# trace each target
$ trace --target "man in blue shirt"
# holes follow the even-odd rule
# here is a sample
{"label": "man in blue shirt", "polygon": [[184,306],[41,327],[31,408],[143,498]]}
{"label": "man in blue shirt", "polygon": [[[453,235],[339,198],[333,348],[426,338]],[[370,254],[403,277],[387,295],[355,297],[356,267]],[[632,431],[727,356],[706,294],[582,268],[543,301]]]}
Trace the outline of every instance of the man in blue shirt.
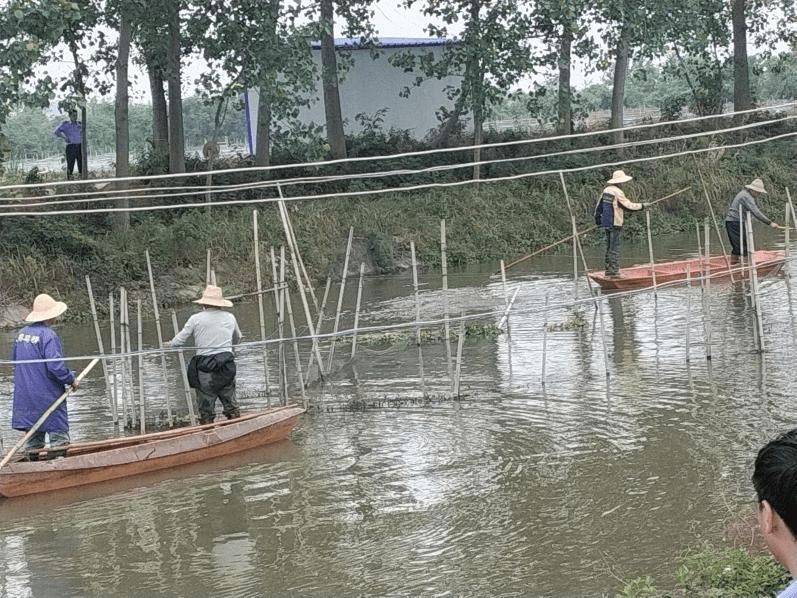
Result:
{"label": "man in blue shirt", "polygon": [[77,121],[77,110],[73,109],[69,111],[69,120],[65,120],[58,126],[54,130],[54,135],[62,139],[66,142],[67,180],[71,179],[76,163],[79,174],[82,174],[82,127],[81,123]]}
{"label": "man in blue shirt", "polygon": [[[27,432],[50,406],[64,391],[67,385],[77,390],[79,383],[74,373],[66,367],[63,361],[60,339],[50,326],[67,308],[66,303],[55,301],[49,294],[40,294],[35,298],[32,310],[25,320],[30,323],[17,334],[13,345],[11,357],[15,363],[12,417],[12,425],[14,429]],[[45,434],[49,434],[50,447],[63,446],[70,442],[66,402],[63,402],[44,422],[26,443],[25,450],[36,454],[45,444]]]}

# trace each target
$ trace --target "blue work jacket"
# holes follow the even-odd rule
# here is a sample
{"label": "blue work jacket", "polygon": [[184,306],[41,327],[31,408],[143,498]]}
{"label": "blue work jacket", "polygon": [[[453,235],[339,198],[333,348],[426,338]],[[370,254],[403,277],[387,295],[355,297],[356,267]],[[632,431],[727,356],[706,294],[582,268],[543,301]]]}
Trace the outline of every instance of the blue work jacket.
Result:
{"label": "blue work jacket", "polygon": [[[15,363],[12,417],[12,428],[19,430],[28,430],[46,410],[64,391],[75,379],[75,374],[64,365],[60,340],[56,333],[44,322],[34,322],[22,329],[15,338],[11,356],[13,361],[48,359],[54,360],[28,363]],[[68,418],[65,400],[47,419],[38,430],[48,432],[68,431]]]}

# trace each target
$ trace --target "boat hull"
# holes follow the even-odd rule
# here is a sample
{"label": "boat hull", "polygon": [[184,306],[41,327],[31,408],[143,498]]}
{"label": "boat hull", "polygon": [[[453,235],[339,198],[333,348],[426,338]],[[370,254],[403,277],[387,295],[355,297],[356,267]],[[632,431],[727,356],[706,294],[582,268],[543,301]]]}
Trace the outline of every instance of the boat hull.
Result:
{"label": "boat hull", "polygon": [[[708,275],[711,279],[726,278],[746,278],[749,274],[749,267],[742,264],[730,264],[725,256],[710,256],[709,260],[697,258],[652,264],[638,265],[622,268],[618,277],[606,277],[603,271],[595,271],[588,273],[589,278],[606,290],[632,290],[652,287],[668,283],[687,280],[687,275],[694,279]],[[783,266],[785,255],[783,251],[758,250],[754,253],[757,272],[759,276],[777,273]]]}
{"label": "boat hull", "polygon": [[69,445],[65,457],[43,461],[21,461],[9,463],[0,470],[0,497],[7,498],[47,492],[89,484],[93,484],[181,466],[235,453],[285,439],[295,426],[304,409],[292,406],[274,408],[219,423],[188,427],[156,433]]}

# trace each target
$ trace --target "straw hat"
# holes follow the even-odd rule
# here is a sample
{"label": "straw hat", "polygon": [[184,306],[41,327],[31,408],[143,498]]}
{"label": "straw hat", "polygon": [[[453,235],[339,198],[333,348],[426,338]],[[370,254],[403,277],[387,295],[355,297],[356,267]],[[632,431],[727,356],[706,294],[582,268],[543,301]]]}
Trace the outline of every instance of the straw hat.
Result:
{"label": "straw hat", "polygon": [[615,184],[627,182],[633,179],[631,176],[627,175],[621,170],[616,170],[613,174],[611,179],[607,182],[610,184]]}
{"label": "straw hat", "polygon": [[765,194],[767,193],[765,189],[762,181],[760,178],[756,178],[749,184],[745,186],[749,190],[757,192],[761,194]]}
{"label": "straw hat", "polygon": [[204,290],[201,298],[193,302],[195,303],[205,305],[220,307],[230,307],[234,304],[231,301],[224,299],[221,288],[214,285],[208,285]]}
{"label": "straw hat", "polygon": [[57,317],[62,314],[68,309],[66,303],[55,301],[49,294],[40,294],[34,299],[32,311],[25,317],[25,321],[30,322],[40,322],[49,320]]}

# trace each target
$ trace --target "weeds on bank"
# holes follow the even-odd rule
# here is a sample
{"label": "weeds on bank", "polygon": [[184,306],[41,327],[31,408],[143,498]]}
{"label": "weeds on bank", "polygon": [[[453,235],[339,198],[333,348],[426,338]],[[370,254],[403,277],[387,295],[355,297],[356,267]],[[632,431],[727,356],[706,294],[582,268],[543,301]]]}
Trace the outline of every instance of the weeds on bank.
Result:
{"label": "weeds on bank", "polygon": [[761,598],[774,596],[789,583],[790,577],[783,567],[768,554],[752,554],[743,547],[721,548],[707,546],[698,551],[691,551],[683,555],[680,566],[676,572],[677,588],[671,591],[658,590],[650,576],[643,576],[626,581],[619,594],[623,598],[640,598],[645,597],[668,598],[686,597],[693,598]]}

